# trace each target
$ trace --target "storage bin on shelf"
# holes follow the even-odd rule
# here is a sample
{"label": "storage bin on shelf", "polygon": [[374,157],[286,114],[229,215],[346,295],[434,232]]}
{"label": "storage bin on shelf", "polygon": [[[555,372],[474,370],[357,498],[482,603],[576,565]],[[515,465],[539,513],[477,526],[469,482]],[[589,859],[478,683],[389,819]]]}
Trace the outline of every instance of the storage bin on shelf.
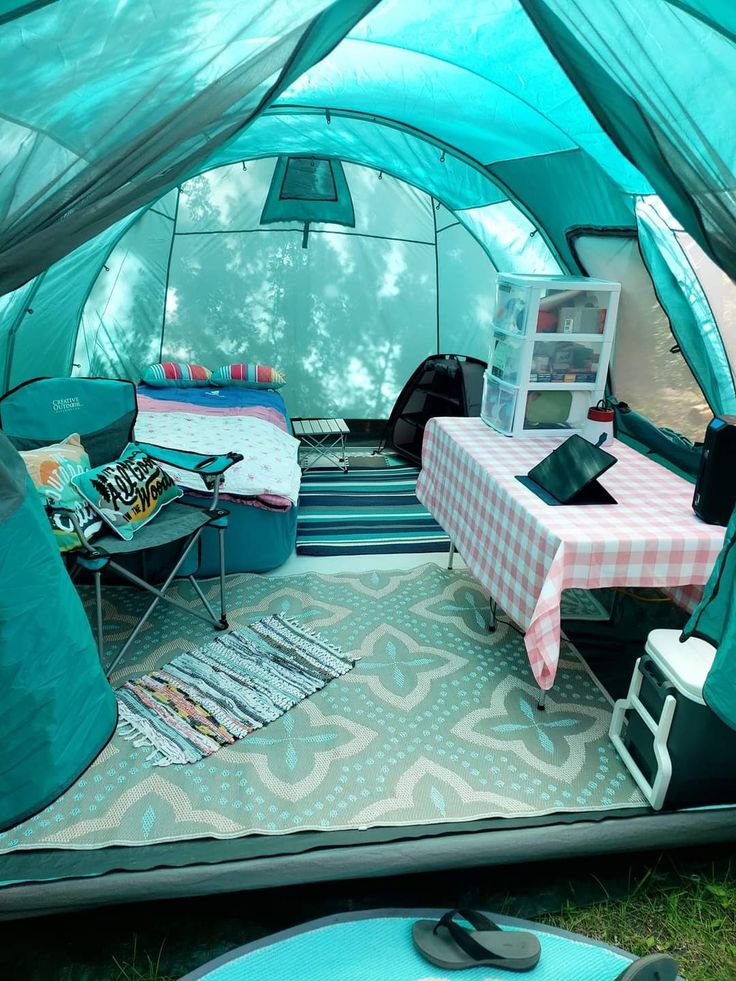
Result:
{"label": "storage bin on shelf", "polygon": [[508,435],[535,435],[546,432],[579,432],[584,424],[588,408],[603,397],[618,306],[619,284],[580,278],[498,274],[497,303],[493,321],[481,416],[487,424]]}

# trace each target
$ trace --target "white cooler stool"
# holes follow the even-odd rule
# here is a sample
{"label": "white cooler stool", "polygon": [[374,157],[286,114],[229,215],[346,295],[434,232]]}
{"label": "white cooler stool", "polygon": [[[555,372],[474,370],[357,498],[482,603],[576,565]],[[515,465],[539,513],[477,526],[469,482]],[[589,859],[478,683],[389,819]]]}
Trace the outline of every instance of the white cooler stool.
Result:
{"label": "white cooler stool", "polygon": [[704,702],[703,687],[715,657],[715,647],[694,637],[680,644],[680,631],[659,629],[649,633],[644,656],[637,660],[627,696],[615,703],[609,735],[623,761],[653,809],[736,802],[736,732],[722,722]]}

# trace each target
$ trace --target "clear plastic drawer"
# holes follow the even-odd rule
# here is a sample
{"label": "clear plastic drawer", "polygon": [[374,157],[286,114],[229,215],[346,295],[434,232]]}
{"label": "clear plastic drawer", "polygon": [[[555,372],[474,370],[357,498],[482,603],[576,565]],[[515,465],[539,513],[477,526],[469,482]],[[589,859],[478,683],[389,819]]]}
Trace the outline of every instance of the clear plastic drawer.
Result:
{"label": "clear plastic drawer", "polygon": [[485,423],[502,433],[510,435],[513,429],[518,390],[513,387],[500,383],[486,370],[484,378],[484,388],[480,415]]}
{"label": "clear plastic drawer", "polygon": [[603,346],[603,341],[576,341],[556,336],[555,340],[534,341],[528,381],[532,383],[551,383],[594,384],[597,380]]}
{"label": "clear plastic drawer", "polygon": [[524,350],[524,338],[510,336],[503,333],[494,332],[491,343],[488,360],[490,374],[497,379],[516,386],[520,381],[521,367]]}
{"label": "clear plastic drawer", "polygon": [[578,289],[546,289],[541,292],[536,328],[537,333],[576,334],[603,334],[605,325],[610,296],[609,292]]}
{"label": "clear plastic drawer", "polygon": [[523,427],[524,431],[541,431],[550,433],[557,430],[581,430],[587,417],[587,412],[591,404],[591,392],[583,390],[558,389],[528,390],[524,407]]}

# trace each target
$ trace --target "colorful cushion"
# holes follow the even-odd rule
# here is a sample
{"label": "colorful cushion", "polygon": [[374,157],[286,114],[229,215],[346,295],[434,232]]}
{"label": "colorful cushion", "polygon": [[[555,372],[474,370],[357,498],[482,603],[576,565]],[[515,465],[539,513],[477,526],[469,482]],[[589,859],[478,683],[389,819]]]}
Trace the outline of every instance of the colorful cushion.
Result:
{"label": "colorful cushion", "polygon": [[[44,506],[56,505],[74,511],[76,518],[86,537],[90,539],[101,530],[102,524],[99,517],[82,498],[72,483],[72,479],[88,470],[90,466],[90,461],[77,433],[58,443],[20,453]],[[48,510],[49,518],[60,552],[70,551],[80,547],[81,543],[68,514]]]}
{"label": "colorful cushion", "polygon": [[92,507],[112,529],[126,541],[131,541],[135,532],[154,517],[162,507],[183,495],[182,491],[151,457],[134,444],[129,443],[117,461],[90,470],[73,478],[72,482]]}
{"label": "colorful cushion", "polygon": [[238,363],[221,366],[212,373],[211,380],[213,384],[224,386],[229,385],[255,389],[266,388],[277,389],[284,385],[285,379],[282,373],[271,366],[253,364]]}
{"label": "colorful cushion", "polygon": [[145,370],[142,377],[143,382],[154,387],[205,387],[211,384],[211,371],[202,365],[171,362],[150,364]]}

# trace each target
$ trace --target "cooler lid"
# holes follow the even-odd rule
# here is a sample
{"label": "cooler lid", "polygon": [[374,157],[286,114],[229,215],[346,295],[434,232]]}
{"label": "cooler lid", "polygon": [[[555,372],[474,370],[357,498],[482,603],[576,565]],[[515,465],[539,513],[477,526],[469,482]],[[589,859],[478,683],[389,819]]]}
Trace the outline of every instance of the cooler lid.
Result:
{"label": "cooler lid", "polygon": [[691,637],[682,644],[679,639],[681,633],[676,630],[658,629],[650,632],[645,649],[662,671],[682,694],[704,706],[703,687],[714,660],[716,650],[712,645],[701,639]]}

